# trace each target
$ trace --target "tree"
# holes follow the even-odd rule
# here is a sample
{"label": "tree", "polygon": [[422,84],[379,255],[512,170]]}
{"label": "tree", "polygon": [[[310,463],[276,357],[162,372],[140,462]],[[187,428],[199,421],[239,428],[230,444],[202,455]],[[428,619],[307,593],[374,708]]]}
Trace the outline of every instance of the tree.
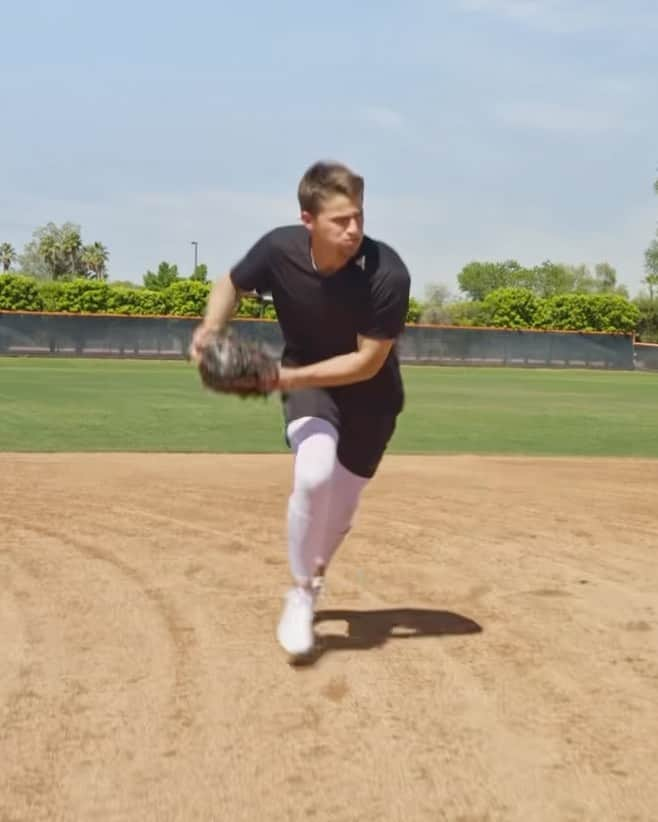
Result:
{"label": "tree", "polygon": [[654,298],[654,288],[658,287],[658,274],[647,274],[644,281],[647,285],[649,290],[649,299],[653,304]]}
{"label": "tree", "polygon": [[529,273],[515,260],[508,260],[503,262],[483,262],[473,261],[466,265],[459,274],[457,278],[460,290],[468,294],[472,300],[479,301],[483,299],[491,292],[500,288],[518,286],[526,283]]}
{"label": "tree", "polygon": [[51,269],[40,253],[37,240],[33,239],[25,245],[22,252],[18,257],[18,261],[19,269],[27,275],[40,280],[52,280]]}
{"label": "tree", "polygon": [[461,300],[449,303],[446,308],[449,317],[447,325],[462,326],[469,327],[487,325],[487,318],[484,313],[482,302],[467,300]]}
{"label": "tree", "polygon": [[66,262],[69,275],[71,279],[75,278],[83,272],[83,266],[79,257],[82,246],[81,233],[79,227],[66,225],[62,231],[58,244],[58,250]]}
{"label": "tree", "polygon": [[54,280],[73,279],[79,276],[84,276],[84,270],[79,260],[79,252],[81,245],[81,231],[78,225],[68,222],[64,223],[61,227],[51,222],[35,230],[34,235],[37,245],[37,250],[47,267],[50,278]]}
{"label": "tree", "polygon": [[101,243],[97,241],[92,244],[83,247],[80,254],[80,261],[86,270],[87,276],[91,279],[103,280],[107,279],[107,272],[106,267],[109,257],[109,253],[106,247]]}
{"label": "tree", "polygon": [[546,261],[533,269],[534,278],[530,287],[540,297],[550,297],[558,294],[573,293],[587,294],[598,293],[614,293],[629,296],[625,286],[617,284],[617,274],[615,268],[607,262],[598,263],[595,267],[594,276],[586,265],[573,266]]}
{"label": "tree", "polygon": [[430,283],[425,288],[425,301],[419,319],[422,324],[437,325],[450,324],[450,315],[447,309],[446,304],[450,297],[450,293],[449,289],[446,285],[437,283]]}
{"label": "tree", "polygon": [[535,294],[540,297],[549,297],[561,293],[574,291],[578,276],[575,269],[562,264],[554,263],[550,260],[546,260],[532,269],[527,286]]}
{"label": "tree", "polygon": [[[654,300],[654,288],[658,287],[658,231],[656,236],[645,251],[645,262],[644,266],[646,274],[644,281],[649,289],[649,298],[652,305]],[[658,195],[658,178],[654,183],[654,190]]]}
{"label": "tree", "polygon": [[425,299],[426,303],[441,306],[445,304],[450,298],[450,289],[445,284],[439,283],[428,283],[425,288]]}
{"label": "tree", "polygon": [[572,292],[580,294],[590,294],[596,291],[595,279],[587,265],[582,264],[575,266],[567,266],[567,269],[572,273],[574,280]]}
{"label": "tree", "polygon": [[198,264],[190,277],[190,280],[195,281],[204,282],[208,282],[208,270],[206,264]]}
{"label": "tree", "polygon": [[146,288],[156,290],[163,290],[181,279],[178,272],[178,267],[163,260],[159,265],[157,273],[154,273],[149,270],[144,276],[143,280]]}
{"label": "tree", "polygon": [[658,238],[655,238],[645,252],[645,268],[646,276],[644,281],[647,285],[649,289],[650,298],[653,302],[654,296],[654,287],[658,285]]}
{"label": "tree", "polygon": [[[638,340],[645,342],[649,342],[658,343],[658,301],[655,300],[651,291],[649,298],[645,295],[641,295],[636,298],[634,302],[638,309],[639,313],[639,318],[635,329]],[[651,289],[658,283],[651,285]]]}
{"label": "tree", "polygon": [[0,244],[0,263],[2,266],[3,273],[7,273],[10,269],[12,264],[17,258],[16,252],[11,244],[5,241],[4,243]]}
{"label": "tree", "polygon": [[65,260],[62,259],[61,250],[58,240],[53,232],[47,232],[38,240],[38,252],[48,268],[50,278],[54,280],[62,278],[66,272]]}
{"label": "tree", "polygon": [[609,293],[618,294],[625,297],[629,297],[627,288],[623,285],[617,283],[617,276],[616,269],[606,261],[595,265],[595,291],[598,293]]}
{"label": "tree", "polygon": [[[34,230],[31,241],[27,243],[19,260],[22,272],[40,279],[63,280],[70,280],[78,278],[88,278],[97,279],[104,279],[109,252],[99,241],[87,246],[83,246],[80,226],[70,222],[66,222],[60,226],[51,222]],[[94,249],[90,256],[90,249]]]}

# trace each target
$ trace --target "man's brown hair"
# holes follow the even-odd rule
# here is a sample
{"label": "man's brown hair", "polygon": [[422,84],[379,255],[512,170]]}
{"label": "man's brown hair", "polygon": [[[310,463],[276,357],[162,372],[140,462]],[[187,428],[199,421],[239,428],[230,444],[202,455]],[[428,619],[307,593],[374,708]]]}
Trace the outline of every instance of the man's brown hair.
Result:
{"label": "man's brown hair", "polygon": [[320,161],[312,165],[304,174],[298,186],[298,198],[301,209],[315,216],[320,210],[324,201],[336,194],[341,194],[353,200],[361,200],[364,192],[364,179],[346,166],[338,162]]}

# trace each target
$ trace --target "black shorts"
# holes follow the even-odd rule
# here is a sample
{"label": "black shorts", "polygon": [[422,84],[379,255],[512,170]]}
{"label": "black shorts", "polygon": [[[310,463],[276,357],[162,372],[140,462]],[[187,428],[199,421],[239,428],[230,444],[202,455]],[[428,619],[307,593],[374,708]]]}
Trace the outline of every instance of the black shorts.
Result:
{"label": "black shorts", "polygon": [[[346,469],[359,476],[370,479],[374,476],[396,427],[397,414],[378,414],[348,407],[336,402],[329,390],[321,388],[308,388],[284,394],[282,398],[286,430],[289,423],[296,419],[307,416],[318,417],[329,422],[337,429],[339,436],[337,451],[338,460]],[[291,446],[286,435],[286,445]]]}

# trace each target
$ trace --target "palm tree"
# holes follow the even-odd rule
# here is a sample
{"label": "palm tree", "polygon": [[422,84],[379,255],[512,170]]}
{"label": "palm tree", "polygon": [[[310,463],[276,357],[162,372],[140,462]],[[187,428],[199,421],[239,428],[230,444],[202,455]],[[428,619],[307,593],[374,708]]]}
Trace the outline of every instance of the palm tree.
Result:
{"label": "palm tree", "polygon": [[46,234],[39,242],[38,250],[40,255],[48,267],[50,275],[53,280],[58,279],[61,271],[60,249],[56,239],[52,234]]}
{"label": "palm tree", "polygon": [[63,255],[68,262],[70,275],[75,277],[77,273],[78,255],[81,248],[81,239],[80,234],[77,230],[71,229],[67,229],[63,234],[59,243],[60,249]]}
{"label": "palm tree", "polygon": [[12,264],[17,258],[16,252],[11,244],[7,242],[0,244],[0,263],[2,266],[3,273],[7,273],[9,270]]}
{"label": "palm tree", "polygon": [[90,279],[95,279],[102,280],[106,279],[106,265],[109,258],[109,253],[106,247],[101,243],[97,241],[92,244],[83,247],[80,259],[87,272],[91,272]]}

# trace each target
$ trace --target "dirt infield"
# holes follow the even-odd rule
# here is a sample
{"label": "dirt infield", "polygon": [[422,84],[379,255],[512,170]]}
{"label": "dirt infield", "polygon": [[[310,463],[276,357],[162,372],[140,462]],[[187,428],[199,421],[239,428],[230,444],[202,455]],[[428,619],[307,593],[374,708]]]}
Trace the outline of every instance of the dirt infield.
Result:
{"label": "dirt infield", "polygon": [[658,462],[452,457],[388,458],[365,496],[354,530],[338,555],[318,617],[319,653],[306,667],[291,667],[275,643],[274,630],[287,580],[283,522],[291,462],[285,456],[0,455],[0,820],[14,820],[258,820],[414,820],[560,822],[658,820]]}

